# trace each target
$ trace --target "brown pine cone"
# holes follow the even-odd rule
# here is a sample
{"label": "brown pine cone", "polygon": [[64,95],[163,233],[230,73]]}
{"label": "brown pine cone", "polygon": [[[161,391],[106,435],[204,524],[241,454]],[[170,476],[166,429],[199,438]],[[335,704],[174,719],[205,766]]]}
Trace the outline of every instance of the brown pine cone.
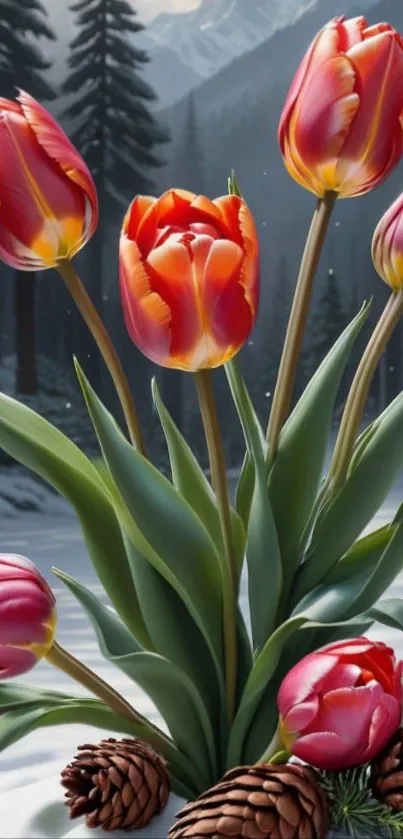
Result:
{"label": "brown pine cone", "polygon": [[399,728],[395,735],[391,739],[387,745],[372,763],[371,772],[371,784],[374,795],[384,803],[396,810],[403,811],[403,728]]}
{"label": "brown pine cone", "polygon": [[227,773],[219,784],[204,793],[177,814],[178,822],[170,828],[168,839],[181,839],[188,836],[194,839],[223,839],[229,837],[240,839],[324,839],[327,834],[329,820],[327,799],[311,768],[296,764],[280,765],[268,765],[264,764],[237,768]]}
{"label": "brown pine cone", "polygon": [[170,785],[165,761],[146,743],[138,739],[123,738],[117,741],[114,737],[102,741],[97,745],[87,744],[77,747],[80,751],[73,760],[61,773],[61,783],[67,789],[65,802],[69,809],[70,819],[85,815],[87,828],[101,827],[107,831],[122,829],[128,830],[146,826],[165,806],[169,797]]}

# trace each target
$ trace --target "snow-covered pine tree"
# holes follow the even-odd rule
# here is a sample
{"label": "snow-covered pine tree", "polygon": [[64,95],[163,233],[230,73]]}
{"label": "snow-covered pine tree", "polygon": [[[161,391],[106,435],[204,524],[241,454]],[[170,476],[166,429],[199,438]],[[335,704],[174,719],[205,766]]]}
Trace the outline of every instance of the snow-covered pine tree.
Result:
{"label": "snow-covered pine tree", "polygon": [[[103,292],[102,281],[106,232],[112,227],[118,213],[120,225],[123,210],[129,198],[138,193],[149,192],[152,186],[149,172],[161,163],[156,151],[158,146],[169,138],[151,113],[150,107],[156,98],[154,92],[141,76],[141,71],[148,59],[146,53],[135,45],[135,37],[144,27],[137,21],[134,7],[125,0],[76,0],[70,7],[75,16],[78,33],[70,44],[69,72],[62,89],[70,100],[63,117],[73,123],[68,133],[88,164],[97,186],[100,209],[98,230],[87,251],[91,263],[88,269],[87,287],[98,310],[102,313]],[[101,371],[99,355],[91,342],[86,348],[91,360],[87,368],[95,388],[101,388]],[[80,353],[86,351],[81,346]]]}
{"label": "snow-covered pine tree", "polygon": [[[44,7],[40,0],[0,0],[0,97],[14,98],[17,88],[23,88],[40,101],[53,99],[54,91],[43,74],[51,66],[37,43],[42,39],[54,40],[55,36],[47,21]],[[16,388],[18,393],[33,394],[37,390],[35,326],[35,273],[17,271],[15,275],[14,295],[15,333],[17,361],[16,374]]]}

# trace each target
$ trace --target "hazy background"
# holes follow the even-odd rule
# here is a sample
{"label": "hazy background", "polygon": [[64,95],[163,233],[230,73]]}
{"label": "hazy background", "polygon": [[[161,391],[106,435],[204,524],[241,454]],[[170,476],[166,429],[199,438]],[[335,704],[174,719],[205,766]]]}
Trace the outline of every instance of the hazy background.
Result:
{"label": "hazy background", "polygon": [[[80,0],[0,0],[0,95],[11,96],[16,85],[27,89],[55,113],[82,153],[95,177],[102,211],[99,232],[76,261],[86,285],[109,328],[127,370],[137,400],[149,447],[157,463],[164,464],[165,450],[150,396],[149,379],[154,372],[160,381],[168,407],[203,461],[205,452],[191,376],[154,369],[136,350],[125,333],[117,285],[117,237],[125,207],[137,192],[159,193],[173,185],[216,196],[225,192],[228,172],[233,167],[256,219],[261,243],[262,300],[257,326],[239,358],[259,414],[264,421],[268,411],[298,267],[315,199],[288,178],[277,145],[276,130],[286,91],[300,59],[316,31],[332,16],[365,14],[370,24],[386,19],[403,31],[403,7],[400,0],[305,0]],[[75,352],[102,398],[119,415],[119,409],[106,371],[55,271],[24,275],[0,266],[0,387],[34,406],[89,450],[95,445],[72,370],[71,356]],[[318,273],[309,327],[300,367],[296,396],[364,299],[374,296],[372,316],[352,361],[356,360],[388,294],[372,267],[369,248],[374,227],[391,200],[403,189],[402,165],[384,185],[370,196],[337,203]],[[367,407],[367,416],[386,405],[403,386],[402,331],[399,327],[380,365]],[[217,371],[215,379],[229,465],[238,466],[242,456],[242,437],[222,372]],[[335,420],[340,416],[348,381],[341,389]]]}

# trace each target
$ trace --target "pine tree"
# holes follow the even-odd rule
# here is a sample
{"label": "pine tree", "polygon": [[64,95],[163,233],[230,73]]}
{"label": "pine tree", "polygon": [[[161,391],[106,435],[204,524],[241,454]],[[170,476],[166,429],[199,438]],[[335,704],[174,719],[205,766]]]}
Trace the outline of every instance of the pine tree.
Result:
{"label": "pine tree", "polygon": [[[69,67],[70,71],[63,87],[63,92],[70,95],[71,102],[64,112],[65,119],[73,120],[73,128],[69,133],[90,168],[97,187],[100,210],[98,230],[87,252],[91,260],[88,283],[88,289],[98,310],[102,313],[102,288],[103,260],[106,232],[118,212],[120,223],[124,205],[137,193],[149,192],[151,188],[150,170],[161,163],[156,154],[156,146],[169,139],[152,115],[149,106],[155,99],[154,93],[141,76],[141,69],[148,60],[147,55],[131,43],[131,38],[144,29],[136,19],[136,12],[127,0],[77,0],[70,7],[76,18],[78,33],[70,45]],[[91,343],[87,347],[91,356],[90,373],[95,387],[101,387],[101,371],[99,355]]]}
{"label": "pine tree", "polygon": [[205,167],[203,149],[203,140],[196,107],[195,93],[191,91],[186,100],[184,120],[174,154],[172,183],[178,187],[200,194],[205,193]]}
{"label": "pine tree", "polygon": [[[204,166],[200,128],[198,121],[194,91],[186,98],[185,116],[174,152],[173,164],[171,168],[171,182],[174,187],[188,190],[197,194],[205,193],[204,176]],[[185,404],[187,393],[193,405],[192,381],[181,372],[163,369],[160,376],[162,396],[166,406],[178,427],[182,430],[189,421],[185,414]]]}
{"label": "pine tree", "polygon": [[[53,98],[54,92],[42,74],[49,68],[50,64],[43,55],[35,42],[39,38],[54,39],[55,35],[47,23],[45,9],[39,0],[0,0],[0,96],[11,98],[15,96],[16,88],[26,89],[36,98],[40,100]],[[37,387],[35,328],[35,273],[17,271],[15,275],[14,296],[14,306],[16,330],[16,354],[17,358],[16,377],[16,386],[18,393],[35,394]]]}
{"label": "pine tree", "polygon": [[343,309],[338,281],[333,269],[329,268],[327,274],[326,282],[324,290],[316,305],[316,309],[313,313],[307,335],[308,344],[304,354],[303,365],[306,381],[310,379],[343,331],[347,323],[347,319]]}

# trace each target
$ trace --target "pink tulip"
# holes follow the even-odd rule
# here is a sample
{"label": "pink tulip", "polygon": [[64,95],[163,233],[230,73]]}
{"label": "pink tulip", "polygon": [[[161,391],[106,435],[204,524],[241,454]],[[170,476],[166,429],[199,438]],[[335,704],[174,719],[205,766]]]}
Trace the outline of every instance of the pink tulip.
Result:
{"label": "pink tulip", "polygon": [[40,658],[44,657],[52,645],[54,639],[56,619],[55,598],[50,588],[31,561],[22,556],[10,554],[0,554],[0,680],[11,678],[21,675],[32,668]]}
{"label": "pink tulip", "polygon": [[402,690],[401,682],[403,662],[397,662],[393,650],[380,642],[360,638],[336,642],[306,656],[287,674],[280,687],[278,699],[282,736],[287,749],[300,759],[318,768],[333,771],[366,763],[377,755],[400,725],[401,718]]}

